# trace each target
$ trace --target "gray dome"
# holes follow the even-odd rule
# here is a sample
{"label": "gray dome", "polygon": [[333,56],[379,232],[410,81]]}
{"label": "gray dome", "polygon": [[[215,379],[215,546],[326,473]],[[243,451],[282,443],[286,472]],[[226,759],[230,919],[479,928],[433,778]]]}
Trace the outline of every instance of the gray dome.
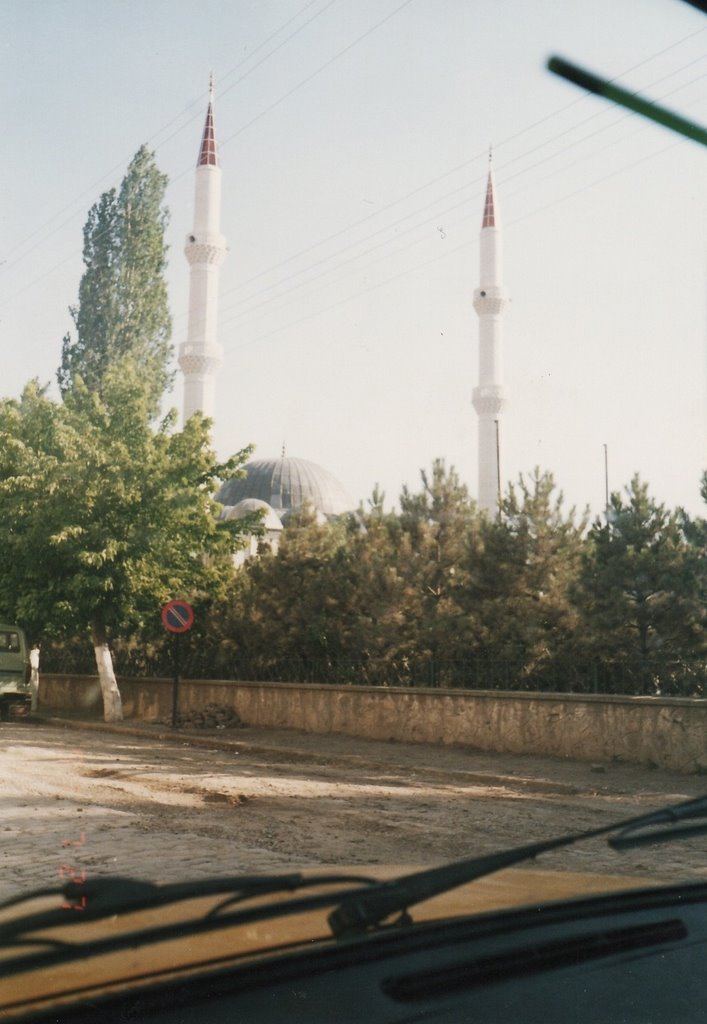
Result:
{"label": "gray dome", "polygon": [[225,506],[221,514],[221,519],[239,519],[244,518],[247,514],[260,511],[264,512],[262,524],[265,529],[278,531],[282,529],[282,523],[274,511],[269,504],[261,500],[253,498],[247,498],[240,501],[235,506]]}
{"label": "gray dome", "polygon": [[355,510],[355,503],[343,486],[333,475],[319,465],[300,458],[280,457],[282,458],[253,460],[244,466],[245,476],[225,482],[216,495],[216,500],[225,505],[233,506],[246,499],[258,499],[268,504],[281,517],[287,511],[299,509],[306,503],[327,516],[337,516]]}

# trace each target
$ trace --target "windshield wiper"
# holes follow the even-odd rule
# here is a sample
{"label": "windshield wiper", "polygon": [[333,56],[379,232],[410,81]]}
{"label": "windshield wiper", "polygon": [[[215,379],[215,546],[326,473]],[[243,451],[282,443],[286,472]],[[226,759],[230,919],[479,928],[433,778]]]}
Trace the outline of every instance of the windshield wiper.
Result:
{"label": "windshield wiper", "polygon": [[[373,885],[375,880],[367,876],[347,874],[305,876],[299,873],[276,875],[221,877],[175,883],[159,884],[130,877],[112,876],[91,878],[81,882],[71,881],[59,887],[51,887],[12,898],[0,904],[0,912],[45,897],[56,895],[63,897],[65,905],[27,914],[0,924],[0,943],[44,929],[100,919],[118,914],[125,914],[203,897],[223,895],[224,899],[209,910],[204,919],[209,920],[231,905],[257,896],[331,885]],[[330,903],[339,898],[333,893]]]}
{"label": "windshield wiper", "polygon": [[485,856],[472,858],[403,876],[390,882],[380,883],[373,888],[347,896],[328,917],[333,934],[337,937],[361,934],[378,926],[392,914],[400,914],[399,924],[409,922],[408,909],[430,898],[544,853],[607,834],[619,832],[609,843],[616,849],[693,836],[707,833],[707,820],[688,826],[676,826],[677,822],[692,818],[707,819],[707,794],[651,813],[627,819],[602,827],[517,847]]}
{"label": "windshield wiper", "polygon": [[[409,921],[408,908],[449,890],[547,852],[610,833],[616,834],[608,841],[617,849],[707,833],[707,795],[666,808],[586,831],[546,840],[406,875],[389,882],[379,882],[367,876],[347,874],[239,876],[159,885],[131,878],[109,877],[68,883],[61,887],[43,890],[0,904],[0,911],[44,896],[60,894],[68,903],[64,907],[38,911],[0,924],[0,943],[24,945],[37,932],[202,897],[223,896],[202,918],[160,925],[122,936],[74,946],[62,939],[47,944],[66,948],[47,953],[44,959],[62,959],[121,948],[140,939],[159,942],[186,929],[190,934],[270,919],[335,905],[327,920],[335,937],[362,934],[377,927],[392,914],[402,915],[397,923]],[[234,906],[258,896],[287,892],[297,893],[294,899],[280,899],[242,907]],[[299,896],[301,889],[345,887]],[[679,824],[689,819],[699,819],[695,825]]]}

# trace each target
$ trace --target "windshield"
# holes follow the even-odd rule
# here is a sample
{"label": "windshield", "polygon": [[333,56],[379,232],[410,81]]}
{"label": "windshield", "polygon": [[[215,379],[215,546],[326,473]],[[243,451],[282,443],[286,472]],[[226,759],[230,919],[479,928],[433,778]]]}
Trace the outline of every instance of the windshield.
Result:
{"label": "windshield", "polygon": [[0,653],[18,653],[20,650],[20,640],[18,632],[12,631],[0,630]]}
{"label": "windshield", "polygon": [[[228,878],[194,931],[216,959],[221,914],[253,913],[228,925],[248,955],[307,942],[339,945],[428,921],[543,907],[605,893],[705,882],[704,838],[615,849],[607,840],[609,825],[704,795],[707,676],[705,379],[703,70],[707,23],[695,4],[669,2],[471,3],[460,0],[275,0],[271,3],[85,4],[5,0],[7,135],[0,284],[0,327],[6,339],[0,406],[0,622],[0,652],[29,659],[0,678],[2,798],[0,924],[56,905],[86,928],[83,953],[124,926],[93,912],[163,887]],[[409,877],[478,858],[493,865],[424,906]],[[67,958],[63,922],[56,934],[22,933],[23,953]],[[286,929],[260,909],[295,901]],[[398,878],[381,903],[360,894]],[[495,855],[522,847],[531,852],[500,867]],[[134,911],[159,928],[162,904]],[[175,933],[159,935],[168,969]],[[243,879],[287,877],[260,890]]]}

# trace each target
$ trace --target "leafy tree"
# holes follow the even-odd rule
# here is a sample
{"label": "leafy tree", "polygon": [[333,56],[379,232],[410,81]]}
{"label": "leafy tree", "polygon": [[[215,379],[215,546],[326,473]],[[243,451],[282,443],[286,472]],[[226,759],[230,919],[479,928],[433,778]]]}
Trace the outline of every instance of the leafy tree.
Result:
{"label": "leafy tree", "polygon": [[605,520],[596,519],[589,534],[589,544],[583,559],[579,596],[594,656],[608,664],[624,663],[633,676],[635,687],[643,693],[652,689],[650,674],[651,666],[704,648],[704,550],[688,541],[685,518],[681,513],[669,511],[649,495],[648,487],[636,475],[624,495],[612,493]]}
{"label": "leafy tree", "polygon": [[0,545],[5,554],[4,572],[0,578],[0,606],[4,615],[28,623],[34,633],[52,637],[70,637],[89,630],[103,693],[106,721],[123,717],[109,649],[109,636],[143,630],[166,600],[177,595],[197,600],[200,595],[218,593],[233,573],[231,557],[244,524],[231,521],[219,524],[213,494],[219,480],[235,473],[248,454],[247,450],[220,466],[211,451],[207,422],[195,416],[182,432],[172,433],[172,416],[153,431],[148,414],[150,395],[141,387],[142,373],[130,357],[108,367],[102,379],[102,396],[91,394],[78,380],[63,404],[54,404],[35,382],[27,386],[20,401],[0,402]]}
{"label": "leafy tree", "polygon": [[153,155],[143,146],[132,160],[118,192],[114,190],[104,193],[90,211],[84,230],[83,260],[86,268],[80,283],[78,305],[70,309],[76,332],[74,339],[68,333],[63,340],[61,365],[57,374],[62,396],[76,391],[78,382],[82,381],[89,393],[102,394],[107,371],[127,356],[131,356],[141,371],[141,386],[148,393],[148,413],[154,417],[159,410],[163,395],[171,380],[167,367],[170,354],[169,342],[171,327],[164,276],[166,253],[164,238],[167,216],[163,203],[167,179],[156,167]]}

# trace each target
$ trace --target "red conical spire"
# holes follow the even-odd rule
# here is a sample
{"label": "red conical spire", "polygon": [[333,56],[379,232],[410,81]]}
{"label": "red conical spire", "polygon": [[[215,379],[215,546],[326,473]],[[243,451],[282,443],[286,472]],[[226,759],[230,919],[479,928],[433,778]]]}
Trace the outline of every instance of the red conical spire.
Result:
{"label": "red conical spire", "polygon": [[482,228],[492,227],[496,227],[496,218],[494,204],[494,196],[492,172],[489,169],[485,202],[482,223]]}
{"label": "red conical spire", "polygon": [[213,108],[213,73],[210,77],[209,90],[209,101],[204,129],[197,166],[218,166],[218,158],[214,127]]}

